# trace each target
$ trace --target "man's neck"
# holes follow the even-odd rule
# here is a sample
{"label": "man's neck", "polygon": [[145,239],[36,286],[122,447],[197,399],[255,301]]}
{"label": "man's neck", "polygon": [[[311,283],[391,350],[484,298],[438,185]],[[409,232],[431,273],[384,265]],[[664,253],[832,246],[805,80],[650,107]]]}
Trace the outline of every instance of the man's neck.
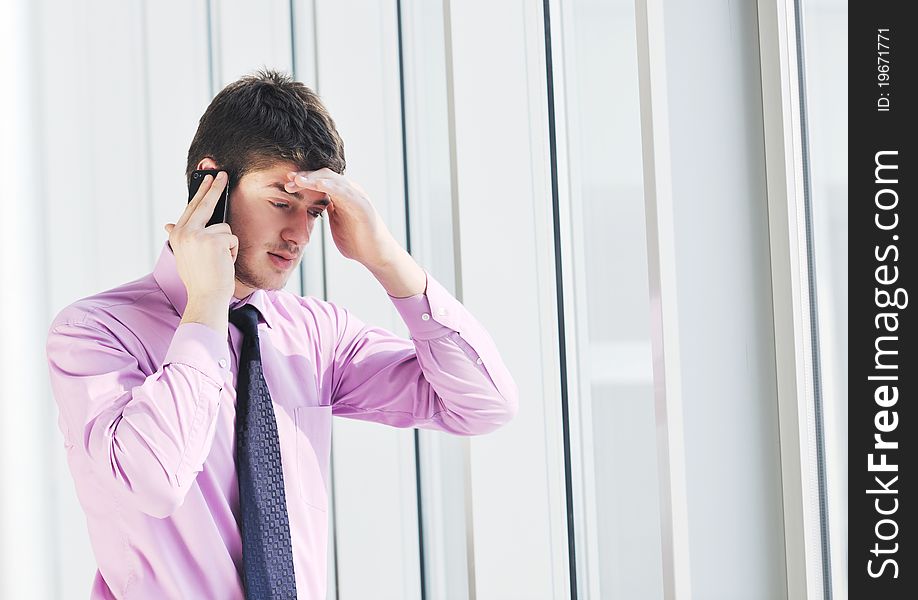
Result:
{"label": "man's neck", "polygon": [[234,299],[239,300],[244,299],[255,291],[255,288],[250,287],[242,283],[237,279],[235,283]]}

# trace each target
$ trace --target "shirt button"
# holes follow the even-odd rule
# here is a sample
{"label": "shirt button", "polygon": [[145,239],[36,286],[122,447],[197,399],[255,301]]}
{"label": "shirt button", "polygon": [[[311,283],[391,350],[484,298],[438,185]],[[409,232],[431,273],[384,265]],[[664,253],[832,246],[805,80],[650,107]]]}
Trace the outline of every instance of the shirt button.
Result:
{"label": "shirt button", "polygon": [[476,362],[478,363],[476,364],[480,364],[479,365],[483,363],[482,359],[480,358],[478,358]]}
{"label": "shirt button", "polygon": [[218,363],[220,367],[225,369],[227,367],[227,363],[226,359],[222,359],[222,357],[218,362]]}
{"label": "shirt button", "polygon": [[421,318],[423,319],[421,320],[427,321],[430,319],[430,315],[428,313],[424,313]]}

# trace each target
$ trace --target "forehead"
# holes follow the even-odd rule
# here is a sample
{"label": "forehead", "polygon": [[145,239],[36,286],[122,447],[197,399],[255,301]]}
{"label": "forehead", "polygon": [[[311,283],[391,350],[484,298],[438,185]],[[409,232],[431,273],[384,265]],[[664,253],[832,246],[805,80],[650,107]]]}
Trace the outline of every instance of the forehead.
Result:
{"label": "forehead", "polygon": [[302,190],[296,194],[290,194],[283,189],[283,185],[288,181],[287,173],[299,171],[299,167],[293,162],[281,161],[268,168],[249,172],[244,178],[250,181],[248,185],[263,193],[277,193],[310,201],[320,200],[327,197],[326,193],[308,189]]}

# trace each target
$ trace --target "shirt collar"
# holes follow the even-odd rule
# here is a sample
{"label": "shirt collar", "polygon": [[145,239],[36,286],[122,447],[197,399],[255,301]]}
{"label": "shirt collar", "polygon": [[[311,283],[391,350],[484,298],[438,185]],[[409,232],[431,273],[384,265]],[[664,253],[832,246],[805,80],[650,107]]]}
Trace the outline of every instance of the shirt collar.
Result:
{"label": "shirt collar", "polygon": [[[183,314],[187,305],[187,290],[178,273],[175,256],[167,240],[162,250],[153,272],[153,277],[179,315]],[[251,304],[257,308],[262,319],[269,327],[273,328],[274,315],[269,306],[272,292],[261,289],[257,289],[243,299],[231,298],[228,308],[234,309],[247,304]]]}

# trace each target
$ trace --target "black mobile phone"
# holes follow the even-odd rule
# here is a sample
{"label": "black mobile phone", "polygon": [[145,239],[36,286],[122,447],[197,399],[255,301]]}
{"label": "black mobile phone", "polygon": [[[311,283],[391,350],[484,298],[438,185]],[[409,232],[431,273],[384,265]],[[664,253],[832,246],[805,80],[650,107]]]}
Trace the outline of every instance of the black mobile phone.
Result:
{"label": "black mobile phone", "polygon": [[[226,222],[231,180],[233,179],[227,171],[228,179],[224,191],[221,196],[216,205],[213,214],[205,226]],[[221,170],[209,169],[207,170],[197,170],[193,171],[189,185],[189,191],[188,202],[190,202],[196,194],[206,175],[216,176]]]}

